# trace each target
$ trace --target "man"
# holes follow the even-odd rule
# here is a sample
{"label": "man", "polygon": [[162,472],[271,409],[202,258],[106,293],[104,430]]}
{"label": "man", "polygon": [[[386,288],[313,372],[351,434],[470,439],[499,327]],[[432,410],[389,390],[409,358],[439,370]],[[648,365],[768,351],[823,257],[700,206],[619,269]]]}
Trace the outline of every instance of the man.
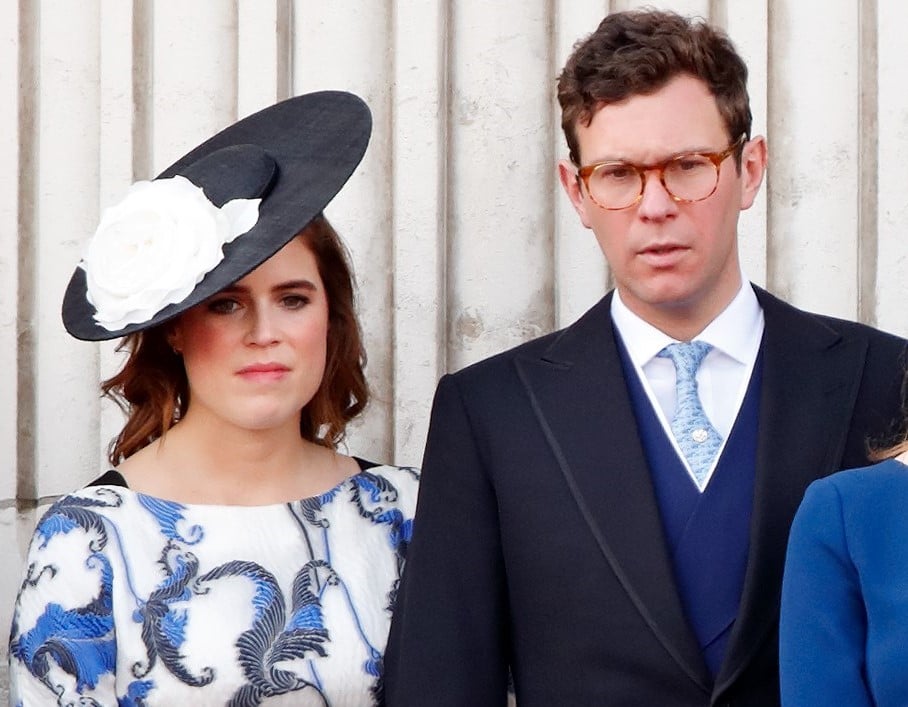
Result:
{"label": "man", "polygon": [[593,231],[610,267],[616,288],[571,326],[441,379],[434,402],[414,533],[385,659],[388,707],[489,707],[505,704],[509,669],[519,707],[638,705],[646,707],[724,705],[767,707],[778,704],[777,633],[781,576],[789,524],[807,485],[817,477],[866,462],[866,441],[899,415],[902,340],[861,325],[802,312],[746,282],[741,276],[736,231],[739,213],[752,205],[765,172],[766,143],[751,135],[745,65],[723,32],[665,11],[637,11],[610,15],[571,55],[557,88],[571,160],[559,164],[560,181],[584,225]]}

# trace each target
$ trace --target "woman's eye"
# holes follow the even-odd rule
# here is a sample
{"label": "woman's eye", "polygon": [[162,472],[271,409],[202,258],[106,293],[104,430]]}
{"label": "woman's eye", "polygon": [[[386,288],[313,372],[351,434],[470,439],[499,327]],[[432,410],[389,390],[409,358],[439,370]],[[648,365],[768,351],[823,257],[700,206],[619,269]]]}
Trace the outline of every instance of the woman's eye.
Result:
{"label": "woman's eye", "polygon": [[208,310],[213,313],[218,314],[227,314],[235,312],[239,308],[239,304],[237,301],[230,299],[216,299],[208,303]]}
{"label": "woman's eye", "polygon": [[292,295],[285,295],[281,300],[283,306],[289,309],[300,309],[310,302],[309,298],[303,295],[290,294]]}

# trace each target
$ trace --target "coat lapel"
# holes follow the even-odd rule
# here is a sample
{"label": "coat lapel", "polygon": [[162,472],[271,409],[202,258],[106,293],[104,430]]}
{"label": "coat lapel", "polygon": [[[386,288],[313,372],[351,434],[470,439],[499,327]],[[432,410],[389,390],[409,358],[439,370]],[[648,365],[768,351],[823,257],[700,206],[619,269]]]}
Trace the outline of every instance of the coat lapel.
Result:
{"label": "coat lapel", "polygon": [[738,618],[729,641],[728,653],[716,681],[717,694],[737,677],[765,640],[774,640],[779,611],[781,582],[789,527],[806,488],[812,480],[836,470],[843,452],[866,353],[865,342],[844,339],[837,331],[755,287],[764,315],[763,374],[751,539],[747,568]]}
{"label": "coat lapel", "polygon": [[708,693],[711,680],[693,634],[688,627],[677,593],[654,493],[623,374],[611,320],[609,295],[569,328],[560,333],[541,358],[518,358],[517,369],[579,510],[588,525],[606,559],[641,616],[671,656],[694,682]]}

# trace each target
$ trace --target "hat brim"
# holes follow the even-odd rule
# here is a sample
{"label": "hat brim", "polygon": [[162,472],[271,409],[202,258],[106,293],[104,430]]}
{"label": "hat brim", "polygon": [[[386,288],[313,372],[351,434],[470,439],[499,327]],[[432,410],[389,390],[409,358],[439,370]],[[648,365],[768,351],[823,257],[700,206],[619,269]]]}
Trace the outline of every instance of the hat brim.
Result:
{"label": "hat brim", "polygon": [[288,99],[237,122],[200,145],[158,175],[157,180],[183,175],[202,189],[217,207],[234,198],[262,197],[257,223],[247,232],[224,246],[224,257],[181,302],[168,305],[147,321],[131,324],[113,332],[95,321],[96,310],[87,298],[86,271],[77,266],[65,293],[61,314],[66,330],[77,339],[92,341],[112,339],[162,324],[238,281],[277,252],[319,215],[345,184],[364,155],[371,132],[371,114],[365,103],[351,93],[325,90]]}

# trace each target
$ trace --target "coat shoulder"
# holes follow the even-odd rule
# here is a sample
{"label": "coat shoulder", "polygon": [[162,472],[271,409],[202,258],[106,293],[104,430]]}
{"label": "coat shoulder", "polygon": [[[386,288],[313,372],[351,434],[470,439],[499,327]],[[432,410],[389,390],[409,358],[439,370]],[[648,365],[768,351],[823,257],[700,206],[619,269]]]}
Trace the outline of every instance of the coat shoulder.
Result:
{"label": "coat shoulder", "polygon": [[547,361],[556,365],[564,361],[565,355],[576,351],[583,342],[591,339],[595,329],[598,335],[604,329],[611,330],[611,321],[609,313],[611,294],[604,297],[576,321],[568,326],[522,343],[504,351],[469,365],[450,375],[460,384],[473,385],[480,383],[502,384],[502,376],[513,375],[516,371],[515,361],[520,360]]}
{"label": "coat shoulder", "polygon": [[797,307],[755,286],[758,299],[768,322],[788,324],[801,333],[807,333],[804,328],[824,330],[832,334],[851,339],[863,339],[872,345],[902,350],[908,343],[904,338],[866,324],[832,316],[808,311]]}
{"label": "coat shoulder", "polygon": [[808,493],[812,496],[819,496],[833,494],[850,503],[859,503],[873,507],[878,507],[879,503],[891,498],[894,491],[902,499],[908,497],[908,466],[895,459],[888,459],[871,465],[840,471],[813,482]]}

